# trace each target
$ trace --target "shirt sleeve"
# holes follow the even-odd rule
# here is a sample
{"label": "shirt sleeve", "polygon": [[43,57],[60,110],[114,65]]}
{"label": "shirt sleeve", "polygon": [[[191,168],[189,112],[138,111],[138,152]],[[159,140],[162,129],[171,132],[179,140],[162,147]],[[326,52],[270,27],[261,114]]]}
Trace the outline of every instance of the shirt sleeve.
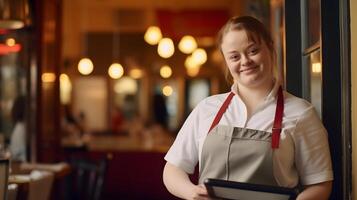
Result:
{"label": "shirt sleeve", "polygon": [[327,132],[319,118],[314,108],[311,106],[301,115],[298,121],[293,135],[295,142],[295,162],[300,178],[300,182],[304,185],[308,185],[315,184],[327,181],[333,180],[333,175],[330,152],[329,147],[328,141]]}
{"label": "shirt sleeve", "polygon": [[165,160],[171,164],[175,165],[183,170],[187,173],[192,174],[194,171],[195,167],[198,162],[198,149],[199,117],[199,104],[190,114],[181,128],[173,144],[170,148],[165,157]]}

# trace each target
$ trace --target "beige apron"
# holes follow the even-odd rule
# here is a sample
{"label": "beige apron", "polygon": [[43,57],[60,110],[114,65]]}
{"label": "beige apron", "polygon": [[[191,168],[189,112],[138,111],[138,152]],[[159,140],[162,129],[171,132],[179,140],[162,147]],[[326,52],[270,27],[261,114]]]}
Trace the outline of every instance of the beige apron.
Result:
{"label": "beige apron", "polygon": [[276,186],[278,185],[274,177],[273,170],[273,161],[272,157],[274,148],[278,148],[279,144],[283,109],[283,104],[282,89],[279,87],[277,109],[275,115],[273,134],[269,132],[229,126],[217,125],[219,121],[229,104],[234,95],[232,92],[228,97],[217,115],[205,140],[203,145],[200,163],[200,172],[199,183],[203,183],[206,178],[211,178],[251,183]]}

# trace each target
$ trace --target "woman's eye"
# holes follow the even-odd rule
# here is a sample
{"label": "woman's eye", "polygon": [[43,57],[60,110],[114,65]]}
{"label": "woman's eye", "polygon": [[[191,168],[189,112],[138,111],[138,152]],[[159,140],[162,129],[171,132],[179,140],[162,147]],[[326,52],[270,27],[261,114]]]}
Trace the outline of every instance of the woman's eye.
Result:
{"label": "woman's eye", "polygon": [[230,60],[235,61],[239,60],[239,55],[232,55],[228,58],[230,58]]}
{"label": "woman's eye", "polygon": [[254,55],[259,52],[259,49],[258,48],[254,48],[248,51],[249,55]]}

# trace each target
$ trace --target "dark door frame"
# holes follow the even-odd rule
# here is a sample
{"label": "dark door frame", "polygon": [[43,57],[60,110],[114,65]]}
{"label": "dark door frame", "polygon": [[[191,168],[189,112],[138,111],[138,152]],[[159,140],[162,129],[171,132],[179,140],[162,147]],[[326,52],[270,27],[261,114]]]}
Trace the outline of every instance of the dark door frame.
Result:
{"label": "dark door frame", "polygon": [[340,59],[341,73],[341,99],[342,105],[341,103],[342,135],[342,167],[343,195],[344,199],[352,199],[352,135],[351,112],[351,48],[350,25],[350,11],[349,0],[339,0],[339,13],[340,47]]}
{"label": "dark door frame", "polygon": [[[330,0],[321,0],[321,55],[323,67],[322,80],[322,114],[323,122],[329,134],[330,149],[333,163],[334,179],[333,190],[330,199],[338,200],[343,199],[351,199],[351,138],[351,113],[350,108],[351,91],[350,70],[351,66],[350,59],[350,37],[349,14],[349,0],[343,0],[338,1]],[[302,97],[304,81],[302,77],[303,72],[302,65],[301,32],[301,26],[297,26],[302,23],[300,1],[285,1],[285,24],[286,46],[286,86],[287,90],[297,96]]]}

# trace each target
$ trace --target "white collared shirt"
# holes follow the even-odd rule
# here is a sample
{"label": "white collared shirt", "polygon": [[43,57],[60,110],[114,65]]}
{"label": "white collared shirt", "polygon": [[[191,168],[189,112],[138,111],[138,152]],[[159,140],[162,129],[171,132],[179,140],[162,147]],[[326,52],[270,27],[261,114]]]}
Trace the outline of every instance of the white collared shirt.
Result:
{"label": "white collared shirt", "polygon": [[[280,144],[279,149],[275,150],[273,159],[274,173],[277,182],[280,186],[291,187],[296,186],[299,181],[304,185],[314,184],[326,181],[333,180],[333,175],[327,135],[327,133],[314,108],[310,103],[300,98],[298,98],[284,91],[284,111]],[[186,120],[179,132],[173,144],[165,157],[166,161],[182,169],[187,173],[193,173],[194,169],[201,157],[202,149],[203,144],[214,118],[229,93],[225,93],[208,97],[200,102],[194,109]],[[236,94],[233,98],[226,111],[219,122],[220,125],[225,125],[253,129],[270,132],[272,128],[275,114],[276,104],[276,95],[279,85],[275,84],[272,90],[267,96],[264,101],[252,115],[248,120],[246,106],[237,93],[234,85],[231,90]]]}

